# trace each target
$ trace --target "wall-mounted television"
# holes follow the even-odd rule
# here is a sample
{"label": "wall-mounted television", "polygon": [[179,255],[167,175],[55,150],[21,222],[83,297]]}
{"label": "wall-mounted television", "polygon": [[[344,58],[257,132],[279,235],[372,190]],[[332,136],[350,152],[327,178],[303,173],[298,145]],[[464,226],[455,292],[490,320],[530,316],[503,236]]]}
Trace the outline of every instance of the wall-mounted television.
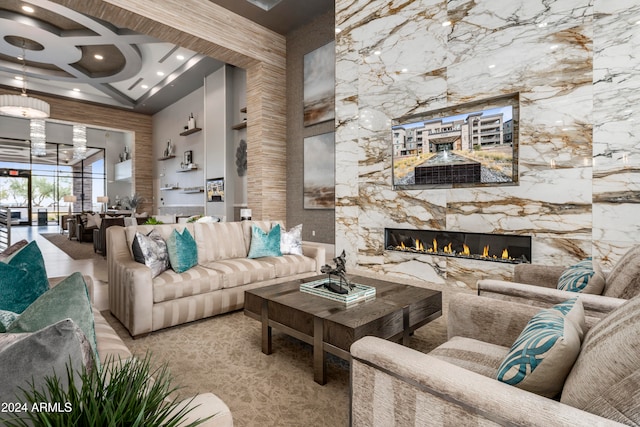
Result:
{"label": "wall-mounted television", "polygon": [[481,186],[514,185],[518,184],[518,143],[519,95],[516,93],[399,118],[393,120],[392,129],[393,152],[392,157],[393,185],[395,189],[448,188]]}

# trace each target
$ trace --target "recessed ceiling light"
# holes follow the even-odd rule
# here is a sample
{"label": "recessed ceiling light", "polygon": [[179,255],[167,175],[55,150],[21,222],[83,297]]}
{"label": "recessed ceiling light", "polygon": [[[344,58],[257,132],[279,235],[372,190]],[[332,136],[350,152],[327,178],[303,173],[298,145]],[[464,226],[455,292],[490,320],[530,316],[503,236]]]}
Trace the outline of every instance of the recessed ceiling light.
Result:
{"label": "recessed ceiling light", "polygon": [[103,60],[104,58],[103,56],[99,54],[95,54],[94,57],[95,59],[99,60]]}
{"label": "recessed ceiling light", "polygon": [[26,5],[23,5],[22,8],[22,10],[28,13],[32,13],[34,12],[34,8],[30,6]]}
{"label": "recessed ceiling light", "polygon": [[175,57],[179,60],[183,60],[186,58],[182,55],[178,55]]}
{"label": "recessed ceiling light", "polygon": [[157,74],[159,76],[164,76],[165,73],[161,71],[158,71]]}
{"label": "recessed ceiling light", "polygon": [[261,8],[262,9],[266,11],[268,11],[274,7],[282,1],[280,0],[246,0],[250,3]]}

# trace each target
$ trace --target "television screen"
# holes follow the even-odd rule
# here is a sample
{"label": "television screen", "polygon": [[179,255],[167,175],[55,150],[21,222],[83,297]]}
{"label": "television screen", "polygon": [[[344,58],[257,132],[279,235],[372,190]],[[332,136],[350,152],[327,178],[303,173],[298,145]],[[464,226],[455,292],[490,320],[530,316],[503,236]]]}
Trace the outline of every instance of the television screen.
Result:
{"label": "television screen", "polygon": [[478,186],[513,185],[518,182],[517,154],[518,150],[518,94],[466,104],[394,120],[392,127],[393,149],[392,163],[394,188],[399,189],[422,188],[445,188]]}

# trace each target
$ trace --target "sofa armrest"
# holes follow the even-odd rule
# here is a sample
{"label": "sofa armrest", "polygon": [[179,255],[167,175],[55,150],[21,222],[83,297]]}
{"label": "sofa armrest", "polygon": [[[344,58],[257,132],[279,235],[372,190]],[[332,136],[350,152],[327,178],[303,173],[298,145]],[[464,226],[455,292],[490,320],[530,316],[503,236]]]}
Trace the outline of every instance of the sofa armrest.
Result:
{"label": "sofa armrest", "polygon": [[627,300],[592,294],[570,292],[556,289],[546,288],[532,285],[495,280],[485,279],[477,282],[477,287],[478,295],[485,296],[496,299],[500,299],[522,303],[539,307],[546,307],[563,302],[578,295],[582,302],[587,316],[601,318],[616,308],[623,304]]}
{"label": "sofa armrest", "polygon": [[511,347],[528,322],[541,309],[537,307],[464,293],[453,293],[449,299],[448,315],[447,319],[448,339],[457,336],[470,338],[507,347]]}
{"label": "sofa armrest", "polygon": [[322,244],[314,242],[303,241],[302,246],[303,254],[308,257],[316,259],[316,272],[318,275],[321,274],[320,268],[326,263],[326,248]]}
{"label": "sofa armrest", "polygon": [[398,344],[375,337],[364,337],[351,345],[351,420],[354,427],[364,426],[411,425],[479,425],[576,426],[620,426],[620,424],[547,398],[516,388]]}
{"label": "sofa armrest", "polygon": [[544,287],[551,288],[556,288],[560,276],[566,268],[565,266],[556,266],[522,263],[516,265],[514,268],[514,282],[522,283]]}
{"label": "sofa armrest", "polygon": [[107,229],[107,263],[109,286],[109,305],[111,313],[125,326],[133,337],[152,332],[153,287],[151,271],[149,267],[134,260],[127,246],[124,226],[112,226]]}

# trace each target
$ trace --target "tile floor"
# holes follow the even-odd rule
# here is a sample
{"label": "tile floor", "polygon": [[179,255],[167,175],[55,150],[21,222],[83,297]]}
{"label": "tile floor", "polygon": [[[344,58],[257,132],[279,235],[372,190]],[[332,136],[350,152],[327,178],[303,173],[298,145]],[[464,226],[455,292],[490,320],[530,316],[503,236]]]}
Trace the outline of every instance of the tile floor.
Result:
{"label": "tile floor", "polygon": [[48,276],[51,277],[66,276],[74,272],[78,271],[93,278],[94,289],[93,296],[93,302],[95,307],[102,311],[108,308],[108,283],[106,258],[96,260],[92,259],[84,260],[74,260],[46,239],[39,235],[42,233],[52,233],[59,232],[59,226],[16,226],[11,228],[11,241],[15,242],[24,238],[29,241],[36,240],[39,247],[43,255]]}

